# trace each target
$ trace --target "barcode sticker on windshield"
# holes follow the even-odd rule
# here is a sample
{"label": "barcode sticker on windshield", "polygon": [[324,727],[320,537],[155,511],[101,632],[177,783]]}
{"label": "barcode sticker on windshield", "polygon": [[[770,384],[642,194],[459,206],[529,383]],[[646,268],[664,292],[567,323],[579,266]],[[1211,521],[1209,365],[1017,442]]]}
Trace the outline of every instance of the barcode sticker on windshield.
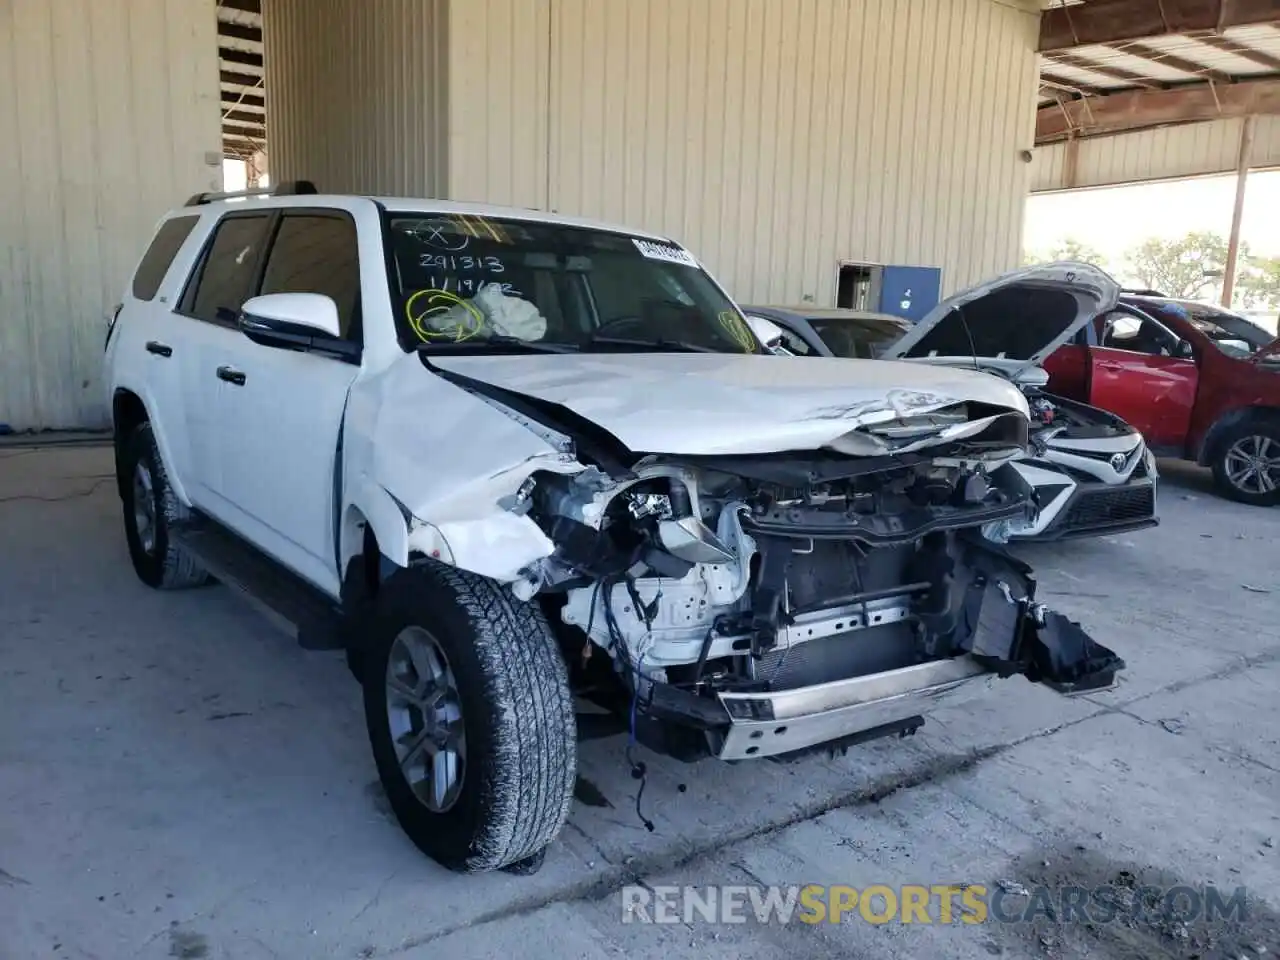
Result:
{"label": "barcode sticker on windshield", "polygon": [[665,261],[693,267],[697,266],[695,259],[687,251],[680,247],[636,238],[632,238],[637,249],[647,258]]}

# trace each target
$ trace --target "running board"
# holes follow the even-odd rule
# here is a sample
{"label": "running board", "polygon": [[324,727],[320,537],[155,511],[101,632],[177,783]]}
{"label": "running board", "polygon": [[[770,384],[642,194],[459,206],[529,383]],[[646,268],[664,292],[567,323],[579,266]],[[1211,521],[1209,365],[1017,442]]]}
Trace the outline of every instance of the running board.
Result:
{"label": "running board", "polygon": [[176,545],[186,551],[215,578],[248,601],[276,626],[307,650],[338,650],[346,647],[340,612],[330,598],[233,533],[212,521],[202,519],[169,534]]}

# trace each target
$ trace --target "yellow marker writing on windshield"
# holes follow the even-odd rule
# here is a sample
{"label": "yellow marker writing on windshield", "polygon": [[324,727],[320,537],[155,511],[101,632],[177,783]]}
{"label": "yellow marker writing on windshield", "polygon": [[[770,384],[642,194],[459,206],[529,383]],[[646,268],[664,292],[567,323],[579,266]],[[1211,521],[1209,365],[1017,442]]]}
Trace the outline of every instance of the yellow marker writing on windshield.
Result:
{"label": "yellow marker writing on windshield", "polygon": [[756,348],[756,341],[745,321],[740,315],[732,311],[722,311],[718,314],[719,322],[734,342],[745,352],[754,352]]}
{"label": "yellow marker writing on windshield", "polygon": [[[447,339],[459,342],[473,338],[483,331],[485,324],[484,316],[475,305],[448,291],[436,289],[424,289],[416,292],[409,297],[405,305],[406,317],[415,334],[424,342]],[[455,307],[462,307],[466,314],[460,321],[444,329],[432,329],[424,321],[433,316],[450,311]],[[415,309],[423,298],[425,299],[420,310]]]}

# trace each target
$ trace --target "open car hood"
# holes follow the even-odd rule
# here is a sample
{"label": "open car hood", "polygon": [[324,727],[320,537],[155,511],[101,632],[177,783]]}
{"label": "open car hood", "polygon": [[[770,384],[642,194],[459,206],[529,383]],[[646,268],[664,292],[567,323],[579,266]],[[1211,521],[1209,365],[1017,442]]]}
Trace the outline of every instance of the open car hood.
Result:
{"label": "open car hood", "polygon": [[971,414],[970,423],[956,425],[911,445],[916,448],[957,439],[991,415],[1011,412],[1027,417],[1027,401],[1014,385],[973,371],[913,363],[737,354],[671,353],[599,353],[595,354],[426,356],[426,364],[466,386],[469,381],[562,407],[600,427],[634,452],[697,455],[723,455],[835,449],[848,431],[933,412],[962,403],[982,404],[985,411]]}
{"label": "open car hood", "polygon": [[941,302],[883,354],[883,358],[972,357],[1003,359],[1015,362],[1011,375],[1028,366],[1037,365],[1065,343],[1097,315],[1114,308],[1120,293],[1119,285],[1105,271],[1088,264],[1064,261],[1017,269],[963,291]]}

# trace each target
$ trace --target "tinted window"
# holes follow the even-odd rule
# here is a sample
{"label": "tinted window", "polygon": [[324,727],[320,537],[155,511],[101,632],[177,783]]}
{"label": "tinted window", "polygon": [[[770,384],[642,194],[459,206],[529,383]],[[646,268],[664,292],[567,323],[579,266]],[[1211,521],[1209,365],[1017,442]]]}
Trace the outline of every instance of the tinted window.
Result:
{"label": "tinted window", "polygon": [[686,250],[668,243],[582,227],[471,216],[396,213],[389,221],[389,239],[394,261],[393,283],[402,338],[406,344],[470,342],[501,350],[503,337],[573,349],[642,349],[662,340],[715,352],[759,352],[759,346],[742,316]]}
{"label": "tinted window", "polygon": [[346,216],[304,215],[284,216],[271,248],[259,293],[314,293],[329,296],[337,304],[341,334],[347,337],[358,302],[360,276],[355,224]]}
{"label": "tinted window", "polygon": [[189,291],[184,303],[184,311],[203,320],[232,323],[237,319],[241,307],[251,294],[251,287],[266,235],[268,216],[227,217],[217,227],[194,290]]}
{"label": "tinted window", "polygon": [[810,321],[815,331],[836,357],[872,359],[879,357],[887,347],[899,340],[909,328],[905,323],[899,326],[889,321],[880,321],[870,318],[815,318]]}
{"label": "tinted window", "polygon": [[1184,304],[1171,301],[1165,303],[1151,304],[1150,309],[1162,319],[1174,317],[1192,325],[1222,351],[1234,356],[1248,356],[1267,346],[1275,339],[1272,334],[1243,317],[1202,304]]}
{"label": "tinted window", "polygon": [[161,225],[141,261],[134,276],[132,284],[132,295],[139,300],[149,301],[153,299],[167,271],[178,251],[198,221],[197,215],[171,218]]}

